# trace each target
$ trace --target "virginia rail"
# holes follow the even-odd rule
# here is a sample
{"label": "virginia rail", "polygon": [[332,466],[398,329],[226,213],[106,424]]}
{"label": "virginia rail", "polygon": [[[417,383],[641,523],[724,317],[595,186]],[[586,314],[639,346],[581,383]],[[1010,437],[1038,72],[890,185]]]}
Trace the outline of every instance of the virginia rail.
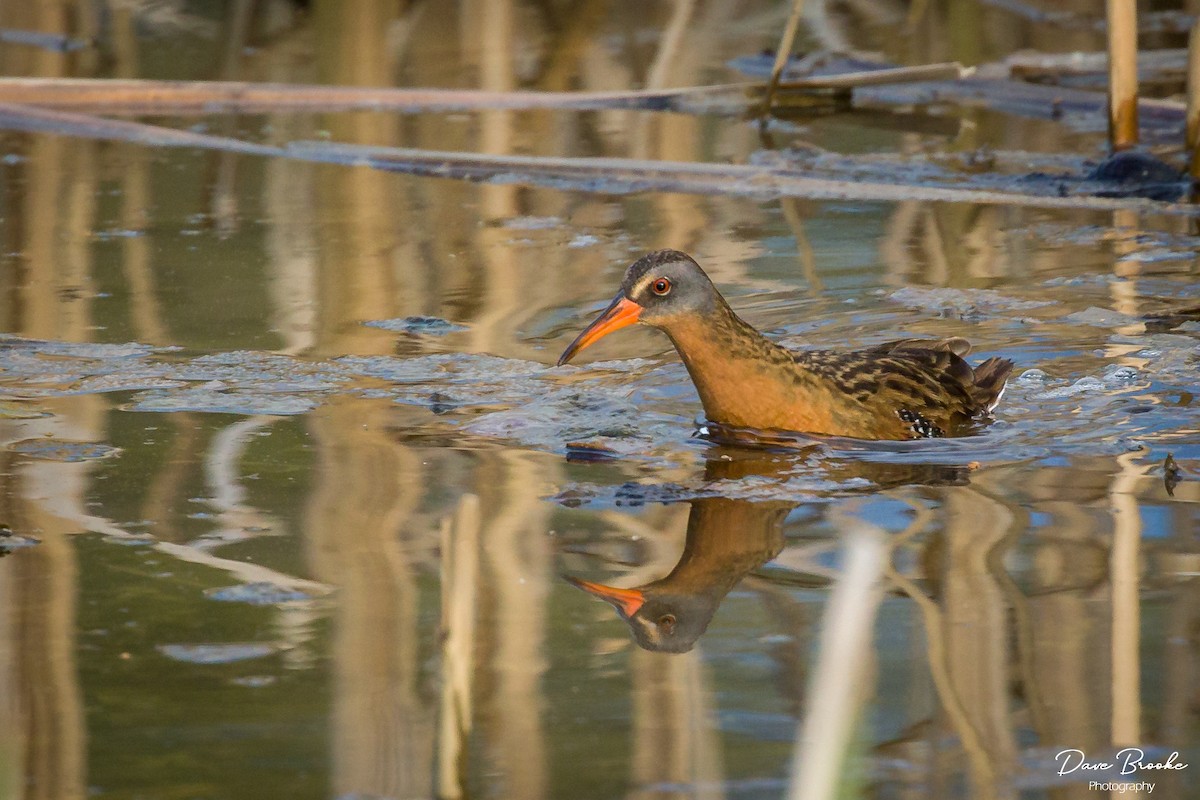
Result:
{"label": "virginia rail", "polygon": [[963,359],[971,347],[965,339],[903,339],[856,351],[790,350],[772,342],[736,315],[694,259],[678,250],[660,250],[640,258],[628,268],[619,292],[609,307],[574,340],[557,362],[563,366],[579,351],[613,331],[638,322],[663,330],[677,349],[698,392],[707,418],[718,425],[858,438],[894,440],[948,436],[968,431],[972,422],[987,415],[999,401],[1014,362],[993,356],[973,368]]}

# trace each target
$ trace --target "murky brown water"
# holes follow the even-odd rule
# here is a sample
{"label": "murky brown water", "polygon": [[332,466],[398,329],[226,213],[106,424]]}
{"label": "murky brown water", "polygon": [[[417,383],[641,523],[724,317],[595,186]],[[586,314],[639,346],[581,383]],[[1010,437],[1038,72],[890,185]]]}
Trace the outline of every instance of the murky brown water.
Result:
{"label": "murky brown water", "polygon": [[[1195,315],[1147,322],[1145,315],[1200,305],[1195,239],[1185,219],[928,203],[840,203],[482,185],[283,160],[6,132],[0,139],[0,444],[0,798],[406,798],[819,797],[827,773],[842,797],[1095,797],[1083,770],[1059,777],[1055,754],[1072,747],[1099,761],[1127,744],[1200,763],[1200,423]],[[135,20],[120,5],[110,18],[112,50],[62,54],[4,45],[4,75],[96,75],[488,88],[605,89],[734,81],[726,61],[773,45],[786,11],[778,2],[487,3],[316,2],[307,17],[264,2],[247,50],[228,45],[221,3],[157,4]],[[994,425],[978,438],[863,449],[840,445],[784,453],[714,445],[694,436],[700,405],[666,338],[649,331],[622,331],[564,369],[549,365],[613,292],[626,264],[646,250],[669,246],[693,252],[747,319],[793,345],[860,346],[903,336],[967,336],[978,355],[1008,355],[1019,365]],[[464,151],[744,162],[766,146],[756,126],[729,118],[629,112],[298,115],[170,119],[165,123],[274,144],[303,139]],[[880,2],[813,18],[811,43],[880,49],[899,62],[994,60],[1018,48],[1101,50],[1096,32],[1041,26],[971,3],[933,2],[911,34],[898,38],[906,9]],[[1095,134],[985,112],[938,110],[916,125],[874,114],[821,116],[770,132],[770,147],[808,143],[842,153],[1002,150],[1101,154]],[[0,9],[0,27],[67,32],[58,5],[26,3]],[[574,584],[645,588],[647,607],[630,621]],[[1197,796],[1199,764],[1144,776],[1159,799]]]}

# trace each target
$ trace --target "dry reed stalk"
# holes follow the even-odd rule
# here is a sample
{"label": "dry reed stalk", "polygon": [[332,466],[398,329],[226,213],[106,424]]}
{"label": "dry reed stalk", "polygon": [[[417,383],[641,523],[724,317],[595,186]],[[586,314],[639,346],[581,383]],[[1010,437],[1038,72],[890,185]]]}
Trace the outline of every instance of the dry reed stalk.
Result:
{"label": "dry reed stalk", "polygon": [[1200,19],[1192,27],[1189,38],[1187,73],[1187,93],[1186,130],[1186,151],[1189,155],[1189,172],[1193,180],[1200,179]]}
{"label": "dry reed stalk", "polygon": [[1116,151],[1132,148],[1138,144],[1138,114],[1137,101],[1138,87],[1137,64],[1137,9],[1136,0],[1107,0],[1109,75],[1109,136],[1111,148]]}
{"label": "dry reed stalk", "polygon": [[792,50],[802,16],[804,0],[793,0],[792,9],[776,52],[775,59],[767,89],[763,102],[762,111],[764,116],[769,114],[774,96],[777,92],[782,74]]}

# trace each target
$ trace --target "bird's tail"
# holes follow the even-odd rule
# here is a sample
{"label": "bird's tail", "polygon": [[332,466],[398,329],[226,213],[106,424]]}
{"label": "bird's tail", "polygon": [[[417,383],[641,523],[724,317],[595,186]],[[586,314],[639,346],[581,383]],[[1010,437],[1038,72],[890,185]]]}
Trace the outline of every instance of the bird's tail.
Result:
{"label": "bird's tail", "polygon": [[990,412],[999,403],[1005,389],[1006,383],[1014,367],[1014,362],[1008,358],[992,357],[974,367],[974,393],[980,405],[986,412]]}

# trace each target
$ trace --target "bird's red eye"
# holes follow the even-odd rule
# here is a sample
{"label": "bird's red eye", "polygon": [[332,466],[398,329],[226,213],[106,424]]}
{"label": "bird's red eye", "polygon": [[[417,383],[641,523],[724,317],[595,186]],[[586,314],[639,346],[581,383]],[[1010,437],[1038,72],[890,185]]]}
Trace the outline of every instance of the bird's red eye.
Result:
{"label": "bird's red eye", "polygon": [[671,290],[672,286],[671,282],[666,278],[659,278],[652,284],[652,289],[655,294],[661,296],[668,294]]}

